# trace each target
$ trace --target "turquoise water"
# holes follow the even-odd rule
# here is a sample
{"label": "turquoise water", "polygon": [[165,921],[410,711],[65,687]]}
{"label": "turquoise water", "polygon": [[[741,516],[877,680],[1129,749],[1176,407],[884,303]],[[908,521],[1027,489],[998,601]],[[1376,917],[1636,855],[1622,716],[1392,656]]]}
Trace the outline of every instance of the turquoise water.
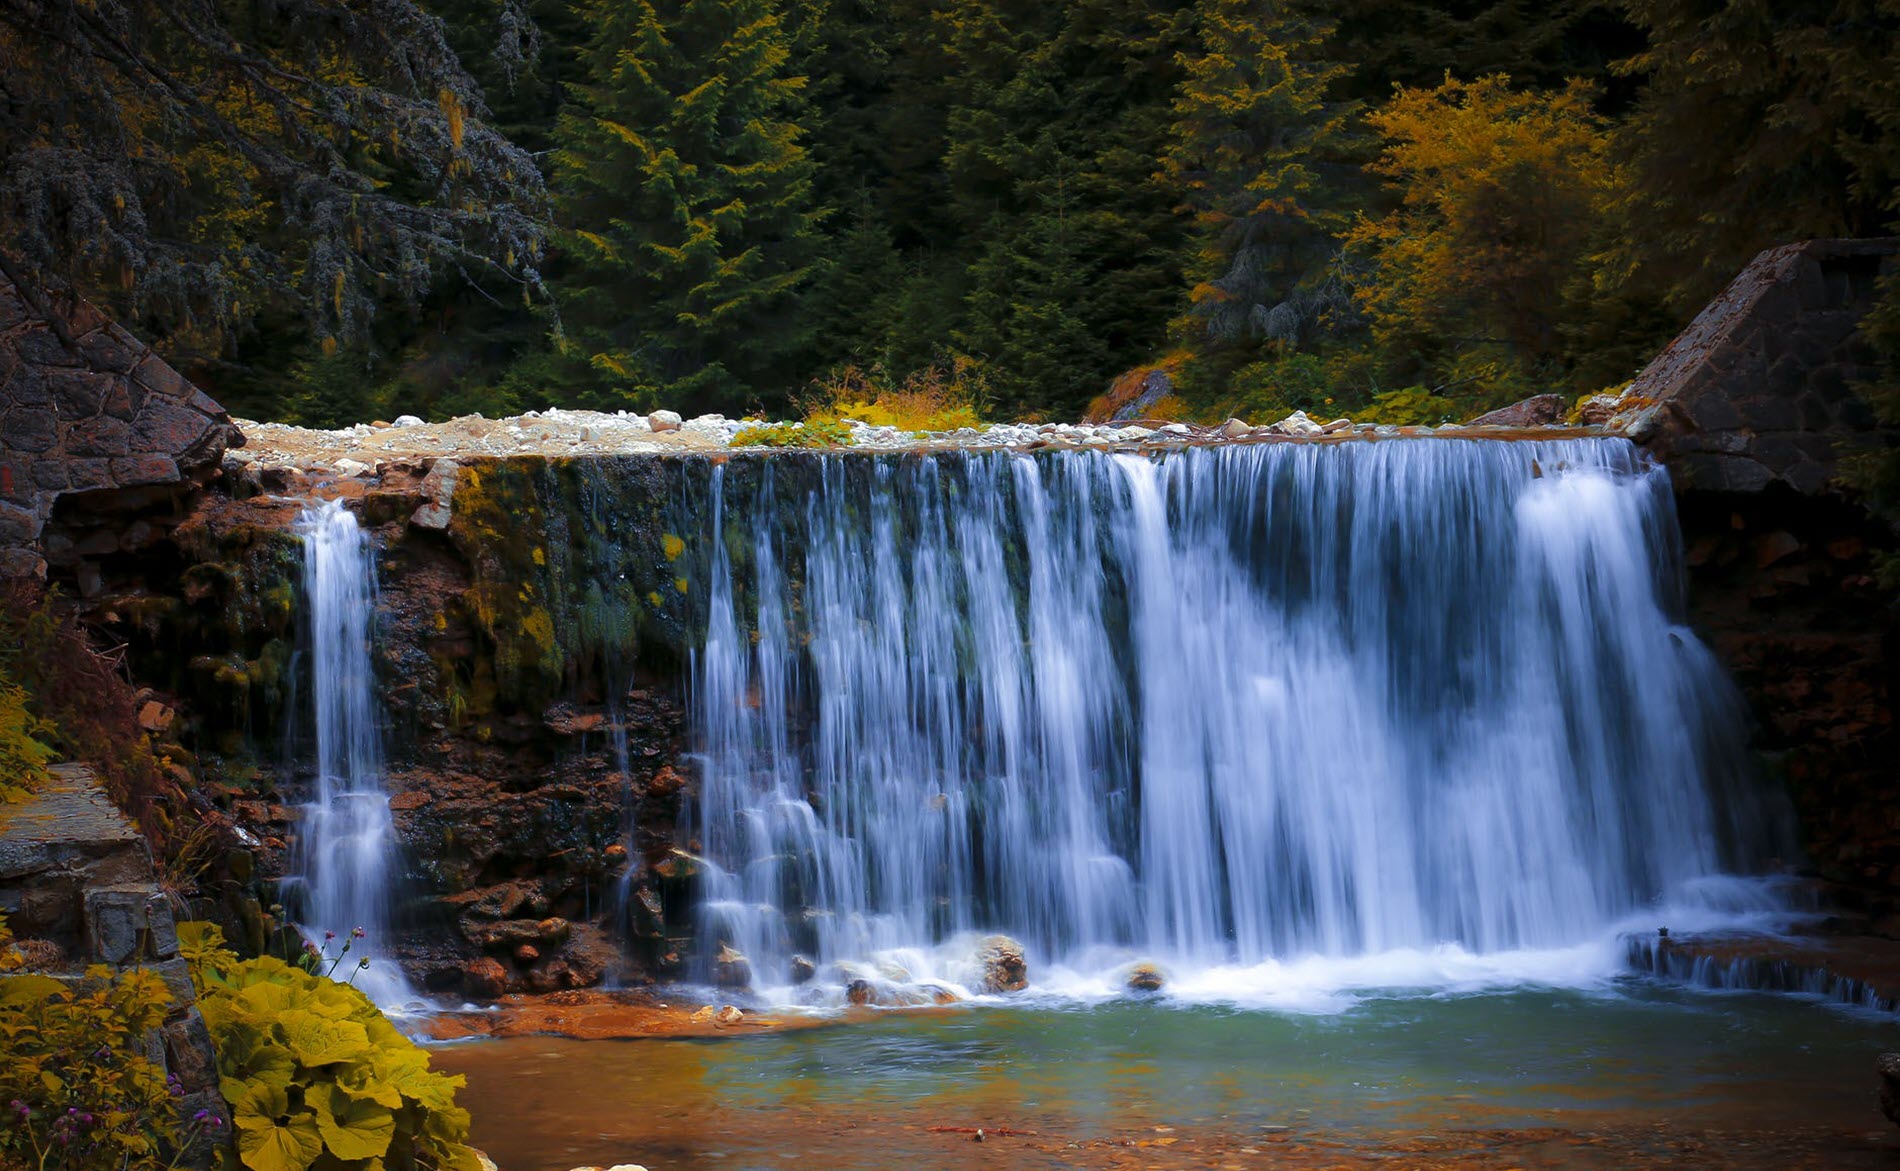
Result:
{"label": "turquoise water", "polygon": [[[1298,1015],[1124,1001],[1073,1009],[981,1007],[890,1014],[833,1028],[709,1041],[579,1042],[536,1037],[443,1048],[437,1061],[469,1076],[476,1135],[506,1171],[562,1171],[581,1164],[643,1163],[650,1168],[1068,1166],[1334,1165],[1378,1158],[1389,1166],[1512,1165],[1900,1166],[1900,1148],[1876,1103],[1875,1054],[1900,1042],[1894,1020],[1784,997],[1680,992],[1633,981],[1603,995],[1563,991],[1369,1000],[1337,1016]],[[975,1127],[987,1128],[985,1145],[971,1146]]]}

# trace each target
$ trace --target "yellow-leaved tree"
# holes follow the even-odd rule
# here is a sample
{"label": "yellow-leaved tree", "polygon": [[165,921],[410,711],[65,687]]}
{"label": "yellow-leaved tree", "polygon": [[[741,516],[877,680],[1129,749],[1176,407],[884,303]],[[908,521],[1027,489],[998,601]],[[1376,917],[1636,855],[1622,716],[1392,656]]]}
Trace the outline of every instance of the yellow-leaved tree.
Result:
{"label": "yellow-leaved tree", "polygon": [[1373,169],[1393,186],[1398,205],[1381,219],[1362,218],[1344,237],[1362,272],[1356,293],[1385,352],[1408,356],[1413,366],[1401,374],[1432,384],[1484,383],[1500,397],[1561,376],[1568,362],[1566,321],[1585,314],[1593,293],[1591,260],[1618,182],[1608,155],[1608,126],[1592,109],[1593,89],[1579,81],[1557,91],[1519,91],[1502,75],[1465,82],[1449,77],[1434,89],[1396,89],[1391,101],[1368,117],[1386,147]]}

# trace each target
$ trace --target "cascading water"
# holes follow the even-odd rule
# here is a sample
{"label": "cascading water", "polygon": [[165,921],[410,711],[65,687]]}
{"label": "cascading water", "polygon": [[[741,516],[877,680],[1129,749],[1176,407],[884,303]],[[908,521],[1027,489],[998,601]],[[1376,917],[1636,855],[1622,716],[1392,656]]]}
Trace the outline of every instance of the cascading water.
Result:
{"label": "cascading water", "polygon": [[[370,644],[375,598],[374,562],[367,535],[339,500],[310,505],[299,517],[297,531],[303,542],[303,592],[308,610],[308,654],[316,760],[315,793],[300,822],[296,888],[302,899],[301,927],[312,942],[324,942],[332,958],[359,927],[363,932],[331,974],[339,980],[351,980],[382,1007],[400,1006],[415,999],[396,961],[376,957],[388,925],[392,885],[397,872],[397,840],[383,773]],[[364,957],[373,961],[358,971]]]}
{"label": "cascading water", "polygon": [[1755,811],[1739,758],[1741,706],[1712,656],[1681,622],[1676,523],[1665,471],[1622,439],[1519,442],[1434,440],[1194,448],[1158,459],[1087,451],[903,459],[829,458],[805,500],[787,500],[766,467],[745,499],[728,493],[725,466],[710,470],[711,578],[705,639],[691,670],[702,791],[687,825],[704,857],[703,939],[745,952],[762,991],[791,984],[793,955],[956,978],[949,941],[980,930],[1016,935],[1048,971],[1105,991],[1117,965],[1145,957],[1168,965],[1184,995],[1299,981],[1299,965],[1321,964],[1336,988],[1451,981],[1486,957],[1519,956],[1515,972],[1598,962],[1620,921],[1721,884],[1716,876],[1777,844]]}

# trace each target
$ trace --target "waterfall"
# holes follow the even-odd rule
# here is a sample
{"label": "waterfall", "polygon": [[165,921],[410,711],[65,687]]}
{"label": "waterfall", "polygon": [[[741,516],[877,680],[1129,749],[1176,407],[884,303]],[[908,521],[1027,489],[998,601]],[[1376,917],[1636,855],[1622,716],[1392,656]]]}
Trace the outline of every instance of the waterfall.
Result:
{"label": "waterfall", "polygon": [[1751,804],[1740,699],[1683,619],[1678,536],[1666,471],[1623,439],[1521,442],[1425,439],[1195,448],[1159,457],[1089,451],[827,458],[806,490],[787,493],[766,466],[735,493],[727,464],[710,468],[697,528],[710,543],[705,635],[690,668],[700,794],[684,828],[703,861],[702,942],[745,952],[760,990],[790,986],[793,957],[957,977],[946,957],[971,933],[1001,931],[1023,940],[1042,969],[1092,981],[1137,958],[1164,963],[1185,987],[1209,973],[1282,980],[1299,963],[1330,962],[1347,986],[1412,981],[1367,957],[1411,956],[1435,971],[1484,957],[1606,955],[1623,920],[1642,922],[1778,845]]}
{"label": "waterfall", "polygon": [[[308,656],[316,761],[315,792],[300,821],[294,889],[301,895],[301,929],[334,957],[347,940],[351,949],[331,973],[338,980],[351,980],[381,1006],[397,1006],[414,999],[398,963],[382,947],[389,928],[392,888],[397,876],[397,841],[388,795],[382,788],[383,768],[370,648],[375,596],[374,560],[367,534],[339,500],[305,508],[296,525],[303,544],[303,594],[308,610]],[[371,958],[370,967],[357,971],[361,959]]]}

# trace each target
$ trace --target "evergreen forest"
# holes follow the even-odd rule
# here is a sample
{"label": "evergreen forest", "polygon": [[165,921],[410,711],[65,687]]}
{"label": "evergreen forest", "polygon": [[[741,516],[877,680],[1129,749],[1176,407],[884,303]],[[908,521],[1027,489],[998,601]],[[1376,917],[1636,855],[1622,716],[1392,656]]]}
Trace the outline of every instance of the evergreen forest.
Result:
{"label": "evergreen forest", "polygon": [[1176,418],[1319,416],[1427,423],[1547,390],[1575,396],[1622,384],[1759,249],[1805,237],[1888,234],[1900,209],[1900,0],[631,0],[6,0],[0,9],[0,262],[23,287],[57,277],[111,309],[238,415],[319,425],[556,407],[787,415],[818,401],[925,386],[994,418],[1073,419],[1155,368],[1170,374]]}

